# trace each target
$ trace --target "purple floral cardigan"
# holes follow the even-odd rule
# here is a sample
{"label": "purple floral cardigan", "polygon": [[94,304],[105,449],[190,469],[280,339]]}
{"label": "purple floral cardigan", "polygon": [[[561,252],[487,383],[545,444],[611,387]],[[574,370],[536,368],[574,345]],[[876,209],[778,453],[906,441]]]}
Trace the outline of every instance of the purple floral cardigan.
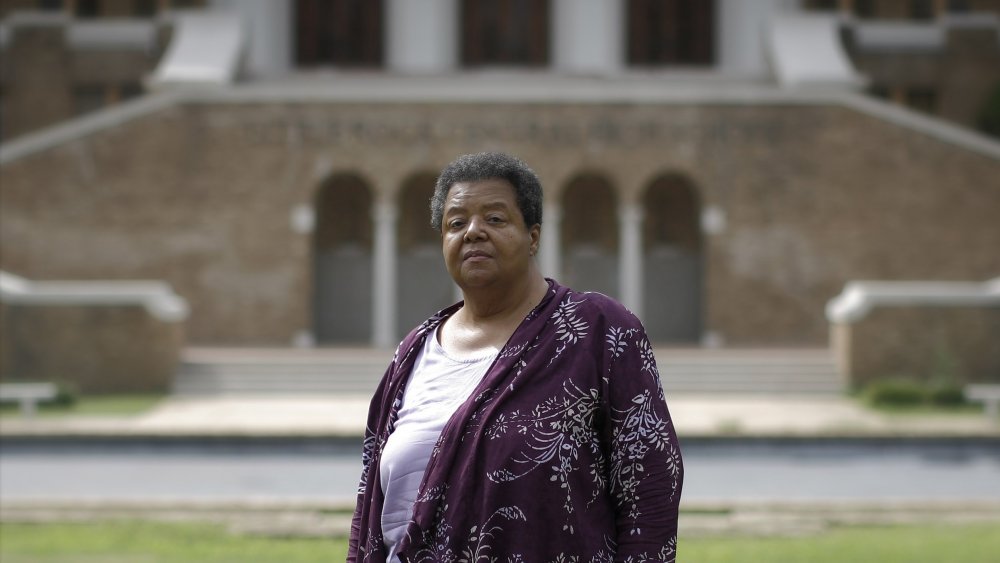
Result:
{"label": "purple floral cardigan", "polygon": [[[550,291],[513,334],[471,397],[448,422],[431,456],[407,532],[398,552],[403,562],[630,562],[675,560],[678,510],[683,474],[681,453],[664,398],[651,346],[638,319],[617,302],[597,293],[577,293],[550,280]],[[352,526],[348,562],[385,561],[380,519],[383,500],[379,474],[379,457],[396,419],[406,381],[423,340],[461,305],[457,303],[427,320],[402,341],[372,401],[364,443],[362,480]]]}

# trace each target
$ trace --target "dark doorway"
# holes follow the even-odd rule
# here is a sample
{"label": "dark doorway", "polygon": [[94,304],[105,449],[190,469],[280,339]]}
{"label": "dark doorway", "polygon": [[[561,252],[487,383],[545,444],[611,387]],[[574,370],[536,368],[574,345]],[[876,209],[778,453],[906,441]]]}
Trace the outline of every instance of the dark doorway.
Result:
{"label": "dark doorway", "polygon": [[643,239],[644,243],[644,322],[649,336],[654,342],[695,344],[700,341],[702,330],[702,295],[703,273],[702,239],[700,225],[700,206],[693,185],[683,176],[671,174],[656,179],[646,191],[643,202],[645,215]]}
{"label": "dark doorway", "polygon": [[397,286],[398,290],[398,336],[402,337],[437,311],[455,302],[456,290],[454,283],[446,269],[442,255],[440,234],[431,227],[429,204],[434,189],[436,174],[428,172],[413,175],[403,184],[400,195],[400,217],[398,227],[398,250],[399,254]]}
{"label": "dark doorway", "polygon": [[366,344],[370,342],[372,331],[372,238],[373,226],[371,217],[372,201],[371,191],[362,179],[353,175],[337,175],[324,182],[317,195],[315,206],[317,220],[314,235],[314,329],[317,345]]}
{"label": "dark doorway", "polygon": [[619,298],[617,206],[614,191],[610,183],[600,175],[586,174],[577,177],[570,182],[563,194],[562,213],[562,275],[567,285],[581,291],[597,291],[613,297]]}

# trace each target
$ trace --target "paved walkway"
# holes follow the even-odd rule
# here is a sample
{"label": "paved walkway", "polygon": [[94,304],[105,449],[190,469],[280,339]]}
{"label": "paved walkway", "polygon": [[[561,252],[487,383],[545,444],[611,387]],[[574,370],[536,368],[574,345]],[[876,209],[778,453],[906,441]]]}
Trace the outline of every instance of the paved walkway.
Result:
{"label": "paved walkway", "polygon": [[[161,438],[324,437],[358,438],[363,431],[368,399],[362,396],[245,396],[191,397],[173,396],[142,415],[111,417],[84,416],[64,417],[4,417],[0,423],[0,438],[25,437]],[[1000,424],[980,414],[901,416],[874,412],[845,397],[694,395],[675,394],[668,400],[681,440],[697,438],[869,438],[1000,439]],[[145,501],[131,504],[107,499],[85,502],[52,499],[39,502],[0,501],[0,522],[100,521],[137,518],[172,521],[183,520],[217,522],[241,533],[332,536],[347,534],[350,506],[340,502],[331,504],[276,501],[259,507],[248,501],[229,506],[216,500],[188,501],[167,499],[158,504]],[[705,504],[686,500],[682,526],[687,534],[813,534],[834,525],[877,525],[920,522],[1000,522],[1000,506],[995,502],[937,502],[930,499],[901,504],[883,503],[872,505],[803,501],[780,504],[726,502]]]}
{"label": "paved walkway", "polygon": [[[260,396],[169,397],[147,413],[129,416],[4,417],[0,425],[0,436],[193,437],[360,437],[363,433],[369,398],[362,396]],[[886,414],[870,410],[847,398],[806,396],[702,395],[674,394],[668,400],[678,434],[683,438],[766,437],[895,438],[1000,437],[1000,424],[979,413],[912,415]]]}

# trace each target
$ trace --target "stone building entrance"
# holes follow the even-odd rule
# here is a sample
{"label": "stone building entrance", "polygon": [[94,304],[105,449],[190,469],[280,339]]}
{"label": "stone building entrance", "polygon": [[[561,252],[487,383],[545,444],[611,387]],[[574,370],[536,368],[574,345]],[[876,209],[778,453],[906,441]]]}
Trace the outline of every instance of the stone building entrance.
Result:
{"label": "stone building entrance", "polygon": [[317,220],[313,242],[314,276],[314,334],[317,345],[352,344],[369,344],[372,332],[372,217],[368,210],[372,209],[372,193],[364,181],[356,175],[340,174],[329,178],[321,187],[316,197],[315,214]]}
{"label": "stone building entrance", "polygon": [[653,342],[698,344],[702,334],[702,306],[703,256],[700,223],[700,207],[694,187],[687,179],[679,175],[669,174],[655,179],[644,194],[643,250],[644,268],[644,310],[643,321]]}
{"label": "stone building entrance", "polygon": [[[586,173],[576,176],[567,184],[561,199],[560,249],[561,281],[578,290],[600,292],[625,302],[642,318],[651,340],[666,344],[698,344],[702,336],[703,253],[700,220],[700,206],[694,185],[684,176],[671,173],[660,175],[651,182],[637,201],[619,201],[615,187],[601,174]],[[627,289],[630,285],[634,288],[632,297]]]}
{"label": "stone building entrance", "polygon": [[[600,292],[627,303],[643,321],[652,340],[657,343],[695,345],[702,340],[704,265],[699,198],[694,184],[683,175],[668,172],[655,177],[636,198],[621,201],[615,186],[602,173],[584,172],[572,177],[551,209],[551,233],[542,242],[558,250],[558,266],[545,273],[578,290]],[[442,261],[440,235],[429,226],[429,203],[436,177],[434,172],[422,171],[407,176],[387,202],[392,210],[382,229],[392,240],[388,251],[391,265],[387,279],[379,278],[373,241],[377,233],[375,194],[362,177],[349,173],[336,174],[323,183],[315,200],[317,223],[314,234],[314,332],[316,345],[371,344],[379,315],[374,302],[378,286],[388,298],[382,321],[388,328],[389,341],[395,342],[432,314],[461,298]]]}
{"label": "stone building entrance", "polygon": [[620,299],[618,277],[619,264],[618,253],[618,236],[615,195],[612,185],[602,176],[595,174],[583,174],[570,181],[563,194],[562,209],[562,275],[560,281],[580,291],[595,291]]}
{"label": "stone building entrance", "polygon": [[401,338],[435,312],[455,302],[456,288],[445,267],[442,256],[440,235],[430,226],[429,204],[434,188],[437,174],[430,172],[413,174],[403,184],[400,196],[400,215],[397,246],[399,254],[399,262],[397,282],[398,314],[396,326],[397,338]]}

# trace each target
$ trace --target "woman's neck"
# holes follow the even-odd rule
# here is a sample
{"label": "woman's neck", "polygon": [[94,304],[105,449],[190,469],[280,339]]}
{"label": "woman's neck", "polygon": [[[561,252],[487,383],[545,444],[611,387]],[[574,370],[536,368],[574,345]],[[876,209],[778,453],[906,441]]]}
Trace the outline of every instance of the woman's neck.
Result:
{"label": "woman's neck", "polygon": [[537,270],[532,270],[523,282],[512,287],[493,288],[495,287],[463,289],[464,306],[461,312],[465,321],[475,323],[489,323],[502,320],[509,317],[516,317],[518,321],[522,318],[541,301],[548,289],[548,283]]}
{"label": "woman's neck", "polygon": [[524,283],[514,288],[509,288],[500,295],[491,295],[484,290],[476,291],[464,291],[465,305],[445,322],[439,332],[440,343],[447,351],[460,354],[477,353],[485,349],[501,349],[526,316],[544,297],[548,289],[548,283],[536,270],[533,276],[529,276]]}

